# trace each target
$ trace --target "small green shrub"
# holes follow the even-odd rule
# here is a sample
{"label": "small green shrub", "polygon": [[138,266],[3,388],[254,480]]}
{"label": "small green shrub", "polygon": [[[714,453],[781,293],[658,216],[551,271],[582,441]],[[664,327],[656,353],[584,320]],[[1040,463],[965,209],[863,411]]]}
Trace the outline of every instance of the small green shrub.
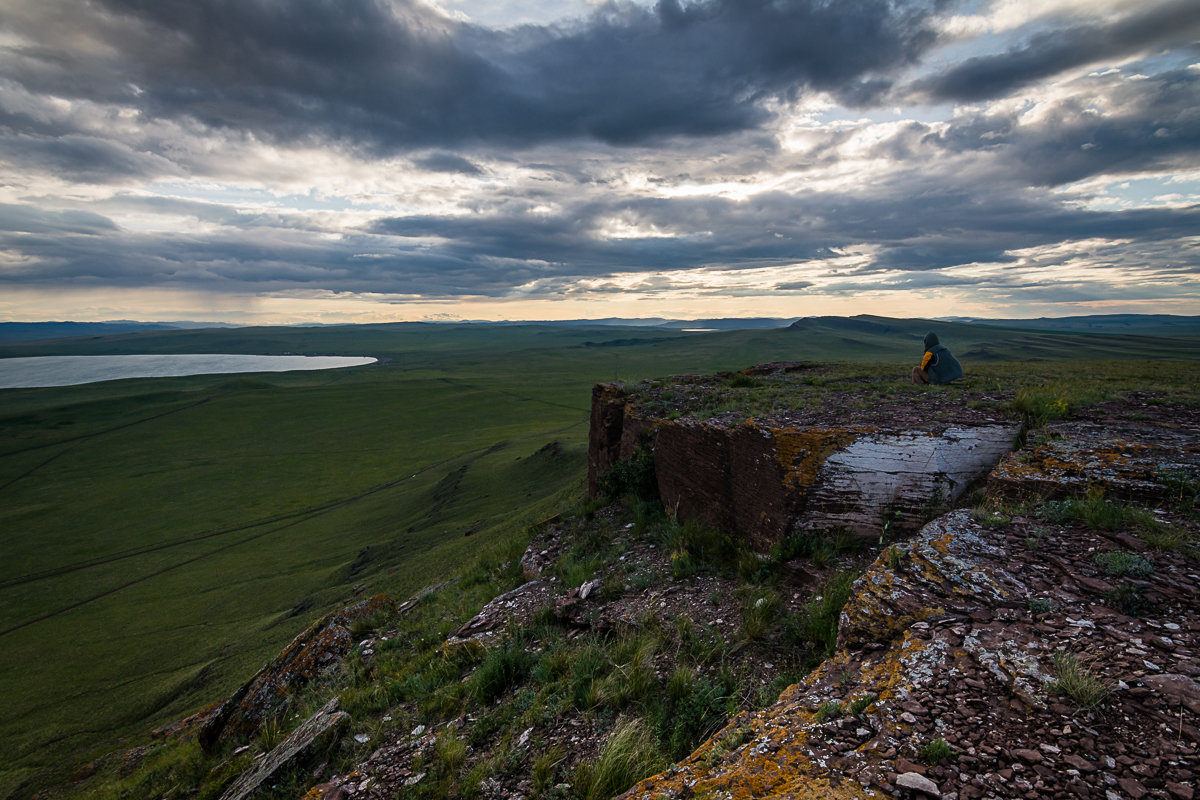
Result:
{"label": "small green shrub", "polygon": [[1106,602],[1126,614],[1133,616],[1139,616],[1149,609],[1151,605],[1149,600],[1138,586],[1128,581],[1124,581],[1117,587],[1104,593]]}
{"label": "small green shrub", "polygon": [[471,694],[481,703],[486,705],[493,702],[526,677],[530,669],[532,657],[517,644],[511,643],[502,647],[496,647],[489,650],[483,661],[471,677],[469,683]]}
{"label": "small green shrub", "polygon": [[653,450],[645,445],[640,445],[630,459],[616,462],[601,480],[601,490],[611,503],[628,495],[641,500],[658,500],[658,487],[655,471]]}
{"label": "small green shrub", "polygon": [[944,739],[940,737],[929,742],[921,748],[918,754],[921,759],[931,766],[937,766],[941,761],[954,755],[954,751]]}
{"label": "small green shrub", "polygon": [[877,699],[876,695],[868,693],[854,700],[848,707],[848,712],[855,717],[862,717],[865,713],[866,709]]}
{"label": "small green shrub", "polygon": [[895,572],[901,569],[906,559],[907,553],[901,548],[894,546],[889,546],[884,555],[884,562],[891,571]]}
{"label": "small green shrub", "polygon": [[837,719],[843,715],[843,708],[841,703],[836,701],[828,701],[820,706],[813,721],[819,724],[831,719]]}
{"label": "small green shrub", "polygon": [[1150,575],[1154,569],[1153,564],[1146,559],[1128,552],[1118,551],[1111,551],[1096,554],[1092,560],[1108,575],[1115,577],[1123,577],[1144,578]]}
{"label": "small green shrub", "polygon": [[1037,615],[1047,614],[1053,612],[1053,606],[1051,601],[1046,598],[1030,598],[1027,602],[1028,609],[1032,614]]}
{"label": "small green shrub", "polygon": [[1099,704],[1108,693],[1108,689],[1101,680],[1090,668],[1090,659],[1082,659],[1073,653],[1063,651],[1054,654],[1053,659],[1055,679],[1050,686],[1051,691],[1069,698],[1080,708],[1089,709]]}
{"label": "small green shrub", "polygon": [[749,375],[742,373],[735,373],[725,384],[731,388],[752,388],[759,385],[759,381]]}

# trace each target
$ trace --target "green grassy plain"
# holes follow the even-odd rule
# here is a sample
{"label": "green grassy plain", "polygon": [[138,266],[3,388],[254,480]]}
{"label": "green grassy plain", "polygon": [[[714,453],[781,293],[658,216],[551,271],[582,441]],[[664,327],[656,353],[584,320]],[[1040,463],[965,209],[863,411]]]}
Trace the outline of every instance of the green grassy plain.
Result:
{"label": "green grassy plain", "polygon": [[519,536],[578,496],[584,474],[590,387],[598,381],[733,369],[771,360],[868,361],[901,379],[920,356],[923,333],[933,327],[969,370],[1019,378],[1021,367],[998,362],[1129,359],[1200,360],[1200,338],[1056,333],[910,320],[807,319],[797,329],[700,333],[634,328],[497,327],[406,324],[326,328],[266,328],[157,332],[1,346],[0,356],[196,352],[372,355],[383,360],[378,365],[333,371],[126,380],[72,387],[0,391],[0,725],[0,797],[59,780],[79,763],[143,740],[151,728],[221,699],[317,617],[360,591],[404,597],[457,571],[487,544]]}

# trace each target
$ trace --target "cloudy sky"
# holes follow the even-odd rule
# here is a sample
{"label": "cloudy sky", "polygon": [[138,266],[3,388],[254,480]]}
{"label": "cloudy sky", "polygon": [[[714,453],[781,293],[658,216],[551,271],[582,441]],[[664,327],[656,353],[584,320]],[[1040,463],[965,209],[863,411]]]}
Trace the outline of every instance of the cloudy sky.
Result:
{"label": "cloudy sky", "polygon": [[1200,314],[1200,1],[1181,0],[618,0],[0,0],[0,319],[179,319],[260,322],[849,314],[1021,317],[1128,312]]}

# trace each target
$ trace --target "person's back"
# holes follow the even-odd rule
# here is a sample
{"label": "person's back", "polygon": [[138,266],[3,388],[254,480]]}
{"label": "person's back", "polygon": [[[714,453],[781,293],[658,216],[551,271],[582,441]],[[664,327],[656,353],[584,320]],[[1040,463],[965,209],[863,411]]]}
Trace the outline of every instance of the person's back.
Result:
{"label": "person's back", "polygon": [[917,383],[945,384],[962,377],[964,373],[961,365],[945,346],[941,344],[936,334],[929,332],[924,339],[925,351],[921,366],[913,370],[913,380]]}

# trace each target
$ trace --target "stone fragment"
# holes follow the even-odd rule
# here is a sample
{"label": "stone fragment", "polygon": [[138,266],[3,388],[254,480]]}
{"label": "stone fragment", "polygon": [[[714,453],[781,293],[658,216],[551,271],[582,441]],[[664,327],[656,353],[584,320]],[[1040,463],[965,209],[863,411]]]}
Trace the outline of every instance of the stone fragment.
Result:
{"label": "stone fragment", "polygon": [[1038,751],[1027,749],[1016,749],[1012,751],[1014,757],[1031,764],[1036,764],[1042,761],[1042,756]]}
{"label": "stone fragment", "polygon": [[1135,779],[1130,777],[1122,777],[1118,779],[1118,783],[1127,796],[1133,800],[1139,800],[1146,795],[1148,791],[1145,786]]}
{"label": "stone fragment", "polygon": [[338,710],[338,700],[334,698],[312,716],[250,769],[237,778],[221,796],[220,800],[245,800],[252,796],[278,773],[305,759],[312,751],[338,735],[340,729],[349,719],[349,715]]}
{"label": "stone fragment", "polygon": [[936,784],[925,776],[915,772],[906,772],[898,776],[895,781],[895,785],[898,787],[918,792],[933,797],[941,797],[941,794]]}
{"label": "stone fragment", "polygon": [[1182,705],[1194,713],[1200,714],[1200,683],[1186,676],[1177,674],[1162,674],[1147,677],[1143,679],[1144,684],[1150,687],[1167,701],[1169,705],[1177,709]]}
{"label": "stone fragment", "polygon": [[1171,796],[1180,800],[1193,800],[1194,796],[1194,790],[1192,786],[1176,782],[1167,782],[1165,785],[1166,790]]}
{"label": "stone fragment", "polygon": [[1097,767],[1095,763],[1084,758],[1076,754],[1068,754],[1062,757],[1062,760],[1073,768],[1082,773],[1088,773],[1096,771]]}

